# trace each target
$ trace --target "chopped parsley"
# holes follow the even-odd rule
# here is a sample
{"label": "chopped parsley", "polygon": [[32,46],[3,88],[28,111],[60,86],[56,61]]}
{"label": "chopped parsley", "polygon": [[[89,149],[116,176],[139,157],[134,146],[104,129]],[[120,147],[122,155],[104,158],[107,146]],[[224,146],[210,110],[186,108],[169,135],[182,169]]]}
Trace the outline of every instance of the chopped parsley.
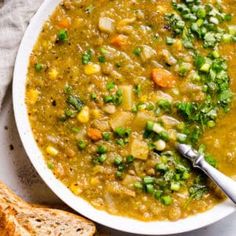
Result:
{"label": "chopped parsley", "polygon": [[[173,0],[173,6],[177,13],[167,13],[165,17],[166,20],[175,37],[178,35],[182,36],[183,41],[183,45],[187,48],[193,48],[193,41],[195,37],[203,41],[203,46],[206,48],[214,48],[220,41],[229,42],[235,40],[235,36],[227,32],[227,31],[220,27],[223,22],[231,20],[231,15],[227,14],[220,8],[211,4],[205,4],[200,0],[195,0],[191,1],[185,0],[179,1]],[[172,44],[173,40],[169,38],[166,42],[168,44]]]}

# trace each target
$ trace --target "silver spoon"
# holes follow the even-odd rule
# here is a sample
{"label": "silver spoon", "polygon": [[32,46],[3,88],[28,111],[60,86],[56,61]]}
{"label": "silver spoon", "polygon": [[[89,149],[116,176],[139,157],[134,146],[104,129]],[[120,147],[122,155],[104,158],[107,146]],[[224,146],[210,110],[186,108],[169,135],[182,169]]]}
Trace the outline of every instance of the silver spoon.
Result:
{"label": "silver spoon", "polygon": [[177,147],[178,151],[185,157],[189,159],[193,164],[193,166],[200,169],[205,172],[205,174],[209,176],[221,189],[236,205],[236,182],[219,171],[206,162],[203,155],[199,153],[195,150],[189,145],[183,144],[178,144]]}

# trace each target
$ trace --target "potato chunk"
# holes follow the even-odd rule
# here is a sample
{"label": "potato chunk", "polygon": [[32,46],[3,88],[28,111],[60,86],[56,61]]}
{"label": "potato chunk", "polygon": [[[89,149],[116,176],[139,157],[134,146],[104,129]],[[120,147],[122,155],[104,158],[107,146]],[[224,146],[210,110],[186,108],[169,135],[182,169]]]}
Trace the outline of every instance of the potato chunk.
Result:
{"label": "potato chunk", "polygon": [[148,113],[143,111],[139,111],[135,117],[133,123],[132,122],[132,127],[134,131],[140,131],[144,129],[147,123],[147,122],[151,120],[151,121],[154,120],[154,117],[153,117],[149,114]]}
{"label": "potato chunk", "polygon": [[140,138],[136,138],[136,137],[132,139],[130,146],[130,154],[134,157],[141,160],[146,160],[148,157],[149,152],[148,145],[147,143]]}
{"label": "potato chunk", "polygon": [[141,58],[143,62],[146,62],[156,55],[156,51],[152,48],[146,45],[143,45],[142,47]]}
{"label": "potato chunk", "polygon": [[102,32],[111,33],[114,31],[114,25],[113,20],[107,17],[100,17],[99,22],[99,28]]}
{"label": "potato chunk", "polygon": [[122,127],[126,127],[130,125],[133,119],[133,114],[129,112],[117,112],[117,114],[116,112],[112,118],[111,117],[110,124],[113,130],[115,130],[117,128]]}

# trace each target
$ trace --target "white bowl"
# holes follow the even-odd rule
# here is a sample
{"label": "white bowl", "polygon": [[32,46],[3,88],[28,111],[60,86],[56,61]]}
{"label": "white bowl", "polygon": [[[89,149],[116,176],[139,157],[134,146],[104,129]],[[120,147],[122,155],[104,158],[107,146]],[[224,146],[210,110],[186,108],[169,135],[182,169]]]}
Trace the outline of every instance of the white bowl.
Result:
{"label": "white bowl", "polygon": [[77,212],[96,222],[111,228],[127,232],[145,235],[164,235],[185,232],[200,228],[206,226],[219,220],[234,212],[235,208],[228,200],[216,206],[212,209],[203,213],[184,219],[173,222],[164,221],[148,222],[143,222],[125,217],[115,216],[103,211],[100,211],[94,208],[86,201],[74,195],[59,181],[55,177],[45,164],[43,156],[34,139],[27,113],[27,108],[25,102],[25,88],[30,54],[41,30],[43,25],[60,1],[61,0],[45,0],[41,7],[32,19],[25,33],[20,46],[16,60],[14,73],[13,90],[13,98],[15,117],[19,133],[25,149],[33,165],[41,177],[53,192],[63,201]]}

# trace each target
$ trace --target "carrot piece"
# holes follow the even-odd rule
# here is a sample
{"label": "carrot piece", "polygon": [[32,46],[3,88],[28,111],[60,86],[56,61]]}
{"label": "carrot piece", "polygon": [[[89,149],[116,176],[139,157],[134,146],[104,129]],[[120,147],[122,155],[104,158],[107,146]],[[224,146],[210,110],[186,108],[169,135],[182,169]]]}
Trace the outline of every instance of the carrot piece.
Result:
{"label": "carrot piece", "polygon": [[156,83],[155,84],[163,88],[171,88],[175,86],[176,80],[174,76],[168,71],[164,69],[160,68],[156,68],[152,70],[151,75],[152,80]]}
{"label": "carrot piece", "polygon": [[117,47],[127,46],[126,45],[128,44],[128,40],[127,36],[120,34],[121,35],[114,36],[111,40],[111,44]]}
{"label": "carrot piece", "polygon": [[97,141],[102,139],[102,134],[100,130],[92,128],[89,128],[87,133],[88,137],[94,141]]}
{"label": "carrot piece", "polygon": [[58,22],[58,26],[61,28],[69,28],[71,24],[71,20],[68,18],[64,18],[62,19]]}

